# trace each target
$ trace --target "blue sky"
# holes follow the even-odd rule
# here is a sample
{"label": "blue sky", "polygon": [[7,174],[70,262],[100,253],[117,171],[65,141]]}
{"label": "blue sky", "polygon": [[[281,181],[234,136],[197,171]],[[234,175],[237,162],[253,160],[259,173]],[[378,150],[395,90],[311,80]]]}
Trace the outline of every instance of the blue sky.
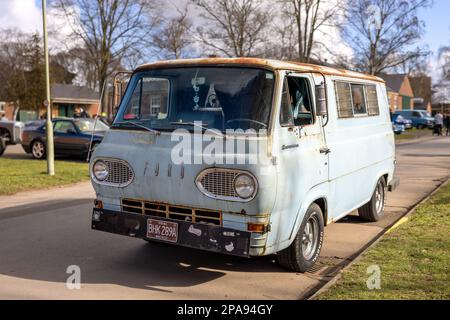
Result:
{"label": "blue sky", "polygon": [[424,37],[421,42],[428,45],[433,52],[437,53],[437,52],[441,46],[450,46],[450,0],[434,0],[434,6],[430,9],[421,9],[419,13],[420,18],[423,19],[426,24],[426,32]]}

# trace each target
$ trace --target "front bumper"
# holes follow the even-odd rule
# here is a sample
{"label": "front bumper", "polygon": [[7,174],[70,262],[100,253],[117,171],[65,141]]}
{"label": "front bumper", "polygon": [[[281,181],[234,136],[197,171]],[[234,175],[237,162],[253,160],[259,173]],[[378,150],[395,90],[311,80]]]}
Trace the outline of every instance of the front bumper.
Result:
{"label": "front bumper", "polygon": [[[250,248],[251,232],[238,231],[217,226],[179,221],[175,221],[178,225],[178,239],[176,243],[166,243],[192,248],[230,255],[245,257],[250,257]],[[147,239],[147,227],[149,219],[155,220],[175,222],[170,220],[159,218],[144,216],[146,215],[117,212],[100,209],[94,209],[92,219],[92,229],[136,238]],[[158,240],[151,239],[153,242]]]}

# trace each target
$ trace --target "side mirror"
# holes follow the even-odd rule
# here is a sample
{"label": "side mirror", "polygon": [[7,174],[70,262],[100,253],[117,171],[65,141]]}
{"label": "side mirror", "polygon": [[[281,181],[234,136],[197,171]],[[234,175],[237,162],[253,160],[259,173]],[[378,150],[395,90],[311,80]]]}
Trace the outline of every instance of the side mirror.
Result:
{"label": "side mirror", "polygon": [[327,111],[327,107],[326,92],[326,88],[324,83],[323,83],[319,85],[316,85],[316,115],[319,116],[326,116],[328,112]]}
{"label": "side mirror", "polygon": [[77,134],[76,130],[74,129],[68,129],[67,132],[67,134]]}

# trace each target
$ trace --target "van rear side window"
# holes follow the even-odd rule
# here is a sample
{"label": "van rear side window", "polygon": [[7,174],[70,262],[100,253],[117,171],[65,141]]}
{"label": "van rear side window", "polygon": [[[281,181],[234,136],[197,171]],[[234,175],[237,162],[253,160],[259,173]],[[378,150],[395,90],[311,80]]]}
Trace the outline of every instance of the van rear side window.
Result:
{"label": "van rear side window", "polygon": [[378,116],[380,113],[377,93],[377,89],[375,85],[371,85],[357,84],[339,81],[335,81],[335,87],[338,113],[338,117],[342,119],[357,117],[374,116]]}
{"label": "van rear side window", "polygon": [[336,93],[339,118],[352,118],[353,116],[352,100],[351,95],[351,90],[350,85],[349,83],[341,82],[335,82],[335,87]]}
{"label": "van rear side window", "polygon": [[377,89],[375,85],[367,85],[366,88],[367,97],[368,111],[369,116],[378,116],[380,113],[379,106],[378,102]]}

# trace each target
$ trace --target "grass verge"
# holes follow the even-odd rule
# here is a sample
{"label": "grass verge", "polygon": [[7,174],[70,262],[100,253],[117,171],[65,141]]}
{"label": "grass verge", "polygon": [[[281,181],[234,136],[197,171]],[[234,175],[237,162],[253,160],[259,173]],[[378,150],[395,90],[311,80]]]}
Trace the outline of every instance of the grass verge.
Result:
{"label": "grass verge", "polygon": [[[450,299],[450,184],[447,184],[427,202],[419,206],[408,222],[389,233],[376,245],[367,251],[360,260],[344,272],[342,278],[326,292],[319,296],[318,300],[341,300],[345,299],[362,300],[401,300]],[[368,272],[371,266],[378,266],[381,271],[381,289],[369,290],[366,283],[373,273]]]}
{"label": "grass verge", "polygon": [[398,141],[411,140],[418,139],[424,137],[431,137],[433,133],[433,131],[429,129],[420,129],[412,128],[414,129],[407,130],[403,133],[400,135],[395,135],[396,140]]}
{"label": "grass verge", "polygon": [[55,167],[56,175],[51,177],[46,174],[47,170],[46,161],[28,160],[18,160],[14,159],[0,158],[0,195],[11,195],[19,192],[37,189],[42,189],[70,184],[89,180],[88,163],[63,161],[55,161]]}

